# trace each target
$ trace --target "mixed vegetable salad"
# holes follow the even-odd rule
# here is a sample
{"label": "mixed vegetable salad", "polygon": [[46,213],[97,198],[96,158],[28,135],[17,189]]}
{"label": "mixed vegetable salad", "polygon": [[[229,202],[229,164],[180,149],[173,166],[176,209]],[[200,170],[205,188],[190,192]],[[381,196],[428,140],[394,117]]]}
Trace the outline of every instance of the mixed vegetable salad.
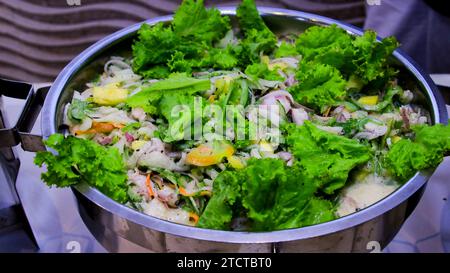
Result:
{"label": "mixed vegetable salad", "polygon": [[41,178],[49,185],[64,187],[86,182],[116,201],[155,217],[183,224],[212,229],[266,231],[301,227],[326,222],[359,210],[381,199],[410,179],[417,171],[436,167],[450,149],[450,128],[441,124],[430,126],[431,119],[427,110],[418,104],[418,94],[403,87],[396,69],[389,62],[391,54],[399,45],[393,36],[377,42],[375,32],[369,31],[356,38],[337,26],[313,26],[300,34],[277,36],[268,28],[258,12],[253,0],[243,0],[237,9],[238,28],[233,28],[228,17],[223,17],[217,9],[205,9],[203,1],[185,0],[177,10],[171,24],[142,25],[132,46],[132,58],[114,56],[104,65],[104,71],[86,85],[86,90],[76,90],[71,103],[66,106],[64,122],[68,129],[66,135],[56,134],[46,139],[46,145],[57,153],[39,152],[34,161],[48,168]]}

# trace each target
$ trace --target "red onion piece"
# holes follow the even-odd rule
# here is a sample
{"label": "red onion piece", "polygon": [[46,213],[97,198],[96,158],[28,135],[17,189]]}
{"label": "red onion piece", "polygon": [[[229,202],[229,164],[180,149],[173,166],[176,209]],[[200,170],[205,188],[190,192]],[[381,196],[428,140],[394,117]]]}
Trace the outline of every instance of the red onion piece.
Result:
{"label": "red onion piece", "polygon": [[130,134],[127,132],[125,133],[125,137],[128,143],[129,142],[133,142],[135,140],[134,136]]}

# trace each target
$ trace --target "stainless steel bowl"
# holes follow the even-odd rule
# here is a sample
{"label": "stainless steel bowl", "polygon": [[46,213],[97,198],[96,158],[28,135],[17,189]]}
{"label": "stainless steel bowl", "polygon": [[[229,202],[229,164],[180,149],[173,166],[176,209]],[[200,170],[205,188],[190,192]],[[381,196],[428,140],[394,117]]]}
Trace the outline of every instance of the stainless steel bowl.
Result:
{"label": "stainless steel bowl", "polygon": [[[79,203],[80,214],[90,230],[101,244],[108,250],[114,252],[131,251],[178,252],[362,252],[385,247],[395,235],[417,204],[428,180],[430,173],[421,172],[416,174],[411,180],[392,194],[375,204],[363,210],[348,216],[329,222],[313,226],[272,232],[241,232],[210,230],[181,225],[149,216],[115,202],[98,191],[85,184],[74,187],[73,191]],[[59,126],[62,122],[64,105],[71,100],[74,89],[83,90],[82,86],[101,70],[104,63],[108,56],[130,54],[130,45],[141,24],[136,24],[115,33],[94,44],[74,59],[59,75],[50,90],[42,110],[42,125],[44,138],[60,131]],[[446,123],[448,118],[445,105],[440,94],[428,76],[408,57],[399,50],[395,50],[393,58],[400,68],[405,79],[412,83],[412,88],[423,95],[424,105],[428,107],[433,123]],[[259,11],[271,29],[277,34],[301,32],[311,25],[323,25],[336,24],[354,35],[361,35],[362,31],[355,27],[321,16],[290,10],[260,7]],[[235,21],[235,7],[222,7],[221,12]],[[171,15],[148,20],[148,24],[171,21]]]}

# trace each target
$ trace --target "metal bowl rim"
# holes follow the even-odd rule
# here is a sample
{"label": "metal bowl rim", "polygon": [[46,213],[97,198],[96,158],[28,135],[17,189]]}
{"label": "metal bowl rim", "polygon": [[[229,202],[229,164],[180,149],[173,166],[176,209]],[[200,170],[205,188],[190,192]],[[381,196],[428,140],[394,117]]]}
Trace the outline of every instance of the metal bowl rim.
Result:
{"label": "metal bowl rim", "polygon": [[[213,230],[187,226],[160,219],[147,215],[118,203],[114,201],[96,189],[82,183],[72,188],[81,193],[92,202],[111,213],[151,229],[179,236],[202,240],[229,243],[268,243],[292,241],[320,236],[337,232],[362,224],[383,214],[404,202],[424,185],[428,179],[430,174],[420,172],[397,190],[382,200],[360,211],[332,221],[312,226],[277,231],[263,232],[248,232]],[[81,66],[96,54],[115,42],[136,32],[142,23],[155,24],[159,22],[166,22],[172,20],[172,15],[158,17],[127,27],[112,34],[95,43],[72,60],[59,74],[50,90],[42,110],[42,127],[43,137],[46,138],[57,131],[56,124],[56,110],[62,91],[73,75],[78,71]],[[434,123],[447,123],[447,115],[444,100],[429,76],[422,71],[413,60],[398,48],[393,54],[423,85],[429,95],[435,117]],[[304,12],[270,7],[258,7],[259,12],[263,15],[272,15],[291,18],[299,20],[328,25],[334,24],[356,35],[361,35],[363,30],[354,26],[322,16]],[[235,6],[218,7],[223,15],[235,15]]]}

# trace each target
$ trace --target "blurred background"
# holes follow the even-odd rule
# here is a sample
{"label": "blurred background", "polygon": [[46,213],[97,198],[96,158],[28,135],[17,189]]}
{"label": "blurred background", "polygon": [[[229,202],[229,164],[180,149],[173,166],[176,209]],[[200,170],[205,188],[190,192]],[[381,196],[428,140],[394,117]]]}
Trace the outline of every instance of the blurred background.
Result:
{"label": "blurred background", "polygon": [[[170,14],[177,8],[181,0],[70,0],[0,0],[0,77],[22,80],[32,82],[52,81],[63,67],[76,55],[99,39],[124,27],[156,16]],[[361,0],[264,0],[256,2],[260,5],[280,7],[311,12],[342,20],[359,26],[363,25],[365,17],[365,3]],[[219,0],[205,0],[206,5],[221,5],[236,4],[241,1]]]}
{"label": "blurred background", "polygon": [[[0,0],[0,77],[31,82],[45,82],[52,81],[63,67],[75,56],[99,39],[124,27],[156,16],[171,14],[182,0],[14,0]],[[429,73],[450,73],[450,60],[447,56],[447,50],[450,46],[450,35],[444,35],[450,32],[450,23],[449,12],[445,7],[445,1],[419,0],[257,0],[258,5],[286,8],[314,13],[340,20],[357,26],[376,30],[382,38],[394,34],[402,44],[402,48],[410,55]],[[207,6],[237,4],[240,0],[204,0]]]}

